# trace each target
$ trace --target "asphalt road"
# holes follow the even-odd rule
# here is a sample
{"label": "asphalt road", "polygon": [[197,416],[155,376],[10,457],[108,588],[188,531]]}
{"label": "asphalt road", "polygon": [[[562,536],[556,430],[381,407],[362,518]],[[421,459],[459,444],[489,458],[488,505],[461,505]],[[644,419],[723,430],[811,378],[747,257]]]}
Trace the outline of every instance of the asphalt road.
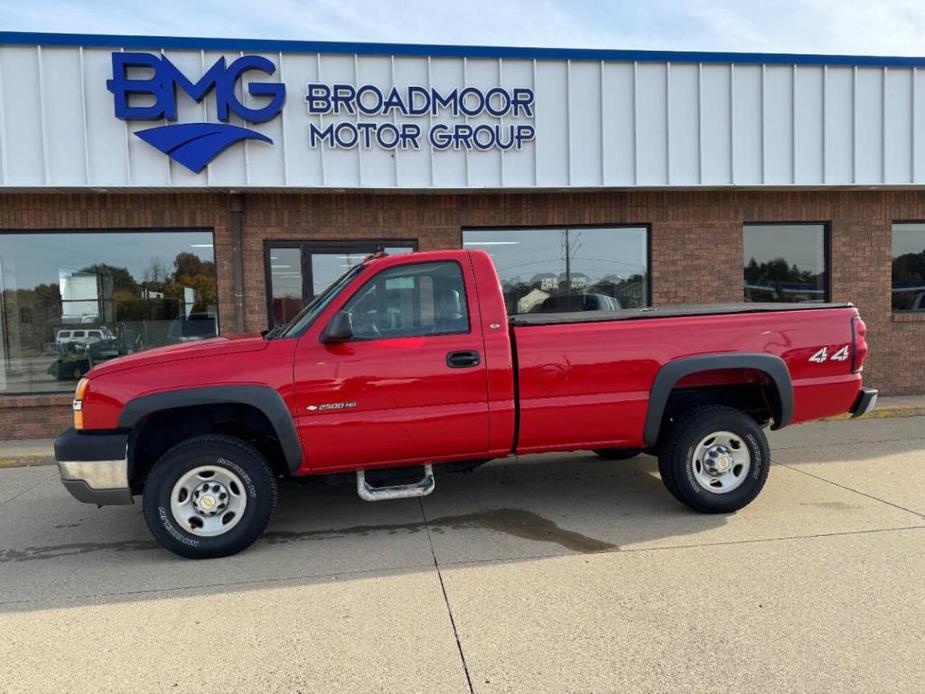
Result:
{"label": "asphalt road", "polygon": [[703,516],[685,510],[661,486],[653,458],[611,463],[580,453],[488,465],[473,474],[438,477],[437,490],[427,499],[367,504],[349,488],[287,484],[267,537],[239,556],[202,563],[175,558],[151,542],[137,506],[97,510],[70,500],[51,467],[0,469],[0,691],[391,692],[863,691],[925,692],[925,418],[819,423],[772,434],[773,468],[762,496],[735,516]]}

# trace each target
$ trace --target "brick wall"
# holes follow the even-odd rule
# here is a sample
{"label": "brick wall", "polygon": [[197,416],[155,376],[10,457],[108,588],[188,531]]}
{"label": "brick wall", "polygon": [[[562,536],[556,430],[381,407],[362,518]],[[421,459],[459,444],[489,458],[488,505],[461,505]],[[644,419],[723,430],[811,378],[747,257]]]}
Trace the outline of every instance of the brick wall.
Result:
{"label": "brick wall", "polygon": [[42,438],[54,436],[72,425],[73,415],[71,405],[73,394],[0,396],[0,440]]}
{"label": "brick wall", "polygon": [[[459,247],[462,227],[606,224],[650,224],[652,301],[656,304],[737,301],[742,297],[742,226],[744,222],[829,222],[831,231],[831,299],[857,303],[870,329],[871,356],[865,373],[868,382],[891,394],[925,393],[925,316],[893,317],[890,310],[891,220],[925,220],[925,191],[642,191],[636,192],[442,194],[350,194],[253,193],[244,197],[244,242],[245,326],[249,331],[266,328],[266,283],[263,248],[267,240],[417,239],[421,250]],[[149,193],[145,194],[5,194],[0,197],[0,229],[65,229],[214,227],[220,322],[224,333],[234,329],[232,250],[229,226],[229,195]],[[52,435],[70,421],[66,396],[0,397],[0,439]]]}

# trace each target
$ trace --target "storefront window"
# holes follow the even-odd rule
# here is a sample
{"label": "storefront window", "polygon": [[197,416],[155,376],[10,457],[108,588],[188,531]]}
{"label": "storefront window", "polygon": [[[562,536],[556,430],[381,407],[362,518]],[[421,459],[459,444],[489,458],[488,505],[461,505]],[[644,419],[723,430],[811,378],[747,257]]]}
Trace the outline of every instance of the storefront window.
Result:
{"label": "storefront window", "polygon": [[784,303],[821,302],[826,301],[827,271],[825,257],[825,224],[745,224],[744,229],[744,299],[750,302],[780,302]]}
{"label": "storefront window", "polygon": [[892,310],[897,311],[925,311],[925,223],[894,223],[892,230]]}
{"label": "storefront window", "polygon": [[71,391],[75,381],[95,364],[127,354],[159,346],[203,339],[217,334],[216,281],[212,232],[206,231],[106,232],[0,233],[0,358],[0,393]]}
{"label": "storefront window", "polygon": [[648,236],[646,227],[605,228],[593,227],[573,227],[550,229],[465,230],[462,235],[465,249],[486,251],[491,255],[499,274],[509,314],[598,310],[614,310],[643,307],[648,304]]}

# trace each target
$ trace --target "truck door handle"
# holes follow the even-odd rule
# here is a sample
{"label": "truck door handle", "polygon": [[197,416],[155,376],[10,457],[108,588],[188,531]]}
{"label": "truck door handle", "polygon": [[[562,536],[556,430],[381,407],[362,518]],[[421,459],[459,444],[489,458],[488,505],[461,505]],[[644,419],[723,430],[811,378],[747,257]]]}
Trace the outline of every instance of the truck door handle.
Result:
{"label": "truck door handle", "polygon": [[478,366],[480,363],[480,355],[478,351],[467,350],[459,351],[449,352],[446,357],[447,366],[451,368],[465,368]]}

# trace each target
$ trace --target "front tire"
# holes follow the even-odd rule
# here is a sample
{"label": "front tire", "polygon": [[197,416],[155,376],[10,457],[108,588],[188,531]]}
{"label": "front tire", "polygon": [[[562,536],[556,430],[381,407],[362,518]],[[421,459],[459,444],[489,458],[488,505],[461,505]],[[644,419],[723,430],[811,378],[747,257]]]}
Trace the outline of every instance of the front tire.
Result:
{"label": "front tire", "polygon": [[673,426],[659,452],[659,469],[664,484],[675,498],[695,510],[705,513],[729,513],[741,509],[755,499],[765,484],[770,466],[769,446],[765,435],[758,423],[741,411],[726,406],[703,406],[683,414]]}
{"label": "front tire", "polygon": [[148,476],[143,492],[143,515],[151,533],[165,548],[183,557],[198,559],[233,555],[249,547],[264,531],[276,506],[278,491],[275,477],[267,461],[255,448],[234,437],[218,435],[206,435],[193,438],[176,445],[161,457]]}

